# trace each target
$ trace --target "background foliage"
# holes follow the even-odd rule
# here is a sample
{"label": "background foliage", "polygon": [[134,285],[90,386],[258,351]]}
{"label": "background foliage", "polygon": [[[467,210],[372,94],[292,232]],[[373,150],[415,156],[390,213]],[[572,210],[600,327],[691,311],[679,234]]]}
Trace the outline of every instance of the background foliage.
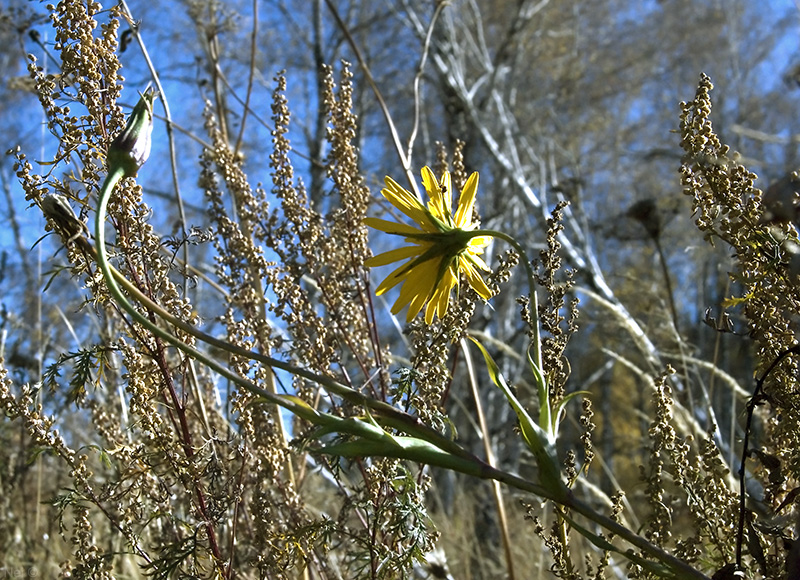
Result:
{"label": "background foliage", "polygon": [[[90,224],[108,144],[155,73],[162,86],[151,158],[110,209],[116,266],[171,313],[237,345],[287,360],[413,412],[503,470],[534,480],[537,468],[515,429],[517,419],[477,358],[452,341],[468,330],[486,346],[525,405],[538,406],[525,354],[529,334],[516,299],[529,291],[515,259],[499,241],[489,252],[498,294],[485,306],[467,291],[442,323],[404,325],[373,292],[383,273],[363,269],[363,259],[391,241],[368,235],[358,216],[385,214],[379,191],[385,174],[409,187],[423,165],[451,166],[457,179],[480,170],[478,202],[483,226],[512,234],[538,263],[546,364],[555,399],[587,390],[586,402],[568,406],[558,451],[576,496],[710,576],[743,553],[748,578],[793,578],[798,458],[796,356],[790,352],[770,373],[756,402],[746,480],[749,497],[739,545],[738,472],[750,394],[771,363],[795,344],[798,268],[792,171],[797,169],[797,9],[792,3],[689,1],[483,1],[133,2],[117,6],[65,0],[54,6],[10,0],[0,11],[0,127],[10,153],[0,163],[5,228],[1,235],[3,420],[0,424],[0,550],[5,570],[36,570],[45,577],[158,577],[481,578],[514,577],[621,578],[651,575],[573,534],[548,502],[468,476],[391,459],[336,461],[309,453],[308,423],[280,412],[156,341],[114,307],[89,256],[52,233],[37,205],[47,193],[61,193]],[[213,357],[268,389],[296,394],[311,405],[345,417],[364,410],[329,397],[312,383],[211,349]]]}

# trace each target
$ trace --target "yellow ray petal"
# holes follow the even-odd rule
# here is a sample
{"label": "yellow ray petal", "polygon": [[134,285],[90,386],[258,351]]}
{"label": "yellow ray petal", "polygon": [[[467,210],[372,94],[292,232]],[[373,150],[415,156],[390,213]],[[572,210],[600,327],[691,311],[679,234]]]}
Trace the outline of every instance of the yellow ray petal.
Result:
{"label": "yellow ray petal", "polygon": [[429,209],[437,218],[442,219],[443,215],[443,210],[441,202],[441,196],[439,192],[439,185],[431,169],[427,166],[424,166],[421,171],[423,185],[427,193],[429,199],[428,206]]}
{"label": "yellow ray petal", "polygon": [[455,226],[463,229],[467,227],[471,222],[478,184],[479,178],[478,172],[474,172],[468,179],[461,192],[459,199],[454,222]]}
{"label": "yellow ray petal", "polygon": [[407,224],[371,217],[367,217],[362,220],[362,223],[374,229],[387,233],[397,235],[420,234],[420,229]]}
{"label": "yellow ray petal", "polygon": [[463,257],[465,257],[470,263],[485,271],[492,271],[489,267],[481,257],[477,255],[471,253]]}
{"label": "yellow ray petal", "polygon": [[407,321],[411,321],[420,311],[432,292],[436,279],[439,260],[432,259],[421,263],[409,271],[405,282],[401,288],[395,307],[399,306],[398,311],[403,305],[408,304],[409,308],[407,315]]}
{"label": "yellow ray petal", "polygon": [[420,255],[425,249],[418,246],[409,246],[407,247],[395,248],[365,260],[364,264],[369,267],[380,267],[388,264]]}
{"label": "yellow ray petal", "polygon": [[482,277],[467,259],[460,257],[459,260],[461,266],[470,285],[483,299],[487,300],[492,297],[492,293],[485,283]]}
{"label": "yellow ray petal", "polygon": [[388,176],[385,179],[386,187],[381,190],[382,195],[393,205],[407,216],[419,224],[422,228],[434,228],[431,232],[436,230],[434,225],[428,217],[426,210],[421,201],[415,196],[403,188],[396,182]]}
{"label": "yellow ray petal", "polygon": [[452,227],[451,202],[452,195],[451,190],[451,181],[449,172],[445,172],[442,178],[441,182],[437,181],[430,167],[424,166],[421,171],[422,175],[423,184],[428,194],[429,199],[428,208],[435,217]]}
{"label": "yellow ray petal", "polygon": [[451,267],[447,267],[441,279],[436,287],[426,308],[425,320],[427,324],[431,323],[435,314],[441,319],[447,312],[452,289],[458,284],[458,277]]}
{"label": "yellow ray petal", "polygon": [[404,272],[407,268],[407,264],[403,263],[381,282],[376,290],[376,295],[379,296],[391,289],[405,280],[409,272]]}
{"label": "yellow ray petal", "polygon": [[473,251],[473,249],[478,249],[478,252],[482,252],[482,249],[489,245],[494,238],[491,236],[477,236],[470,239],[469,244],[468,250]]}
{"label": "yellow ray petal", "polygon": [[451,175],[449,171],[445,171],[440,182],[440,190],[443,196],[445,211],[445,213],[451,226],[453,225],[452,218],[452,192],[453,194]]}

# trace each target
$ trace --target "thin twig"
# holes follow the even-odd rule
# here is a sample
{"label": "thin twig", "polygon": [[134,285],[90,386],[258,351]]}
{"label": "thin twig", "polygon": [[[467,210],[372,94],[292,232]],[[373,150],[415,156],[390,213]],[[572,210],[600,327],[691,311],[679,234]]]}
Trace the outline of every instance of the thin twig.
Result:
{"label": "thin twig", "polygon": [[325,0],[327,7],[331,12],[337,24],[344,35],[365,75],[365,77],[377,100],[385,119],[393,141],[395,149],[410,186],[417,197],[421,199],[421,195],[415,178],[411,170],[410,158],[406,156],[398,134],[397,129],[387,105],[366,61],[363,56],[348,27],[341,18],[331,0]]}
{"label": "thin twig", "polygon": [[770,373],[788,356],[800,352],[800,344],[796,344],[779,354],[758,380],[752,396],[746,406],[747,411],[746,421],[739,472],[739,489],[740,508],[736,542],[736,566],[738,570],[743,570],[742,563],[742,552],[744,537],[744,528],[746,516],[746,474],[745,465],[749,452],[749,441],[755,408],[761,404],[766,398],[763,392],[763,386]]}
{"label": "thin twig", "polygon": [[[169,107],[168,98],[164,90],[159,77],[139,30],[139,24],[134,20],[133,15],[125,0],[121,0],[121,6],[139,46],[159,95],[164,109],[170,160],[171,175],[179,217],[179,222],[182,234],[186,238],[186,217],[177,169],[177,157],[171,112]],[[188,254],[188,244],[183,244],[183,261],[187,266],[190,262]],[[189,286],[189,277],[184,277],[183,284],[184,295],[188,294]]]}
{"label": "thin twig", "polygon": [[255,63],[257,47],[257,36],[259,20],[258,19],[258,0],[253,0],[252,6],[253,20],[251,31],[250,58],[249,65],[248,81],[239,132],[234,148],[235,153],[239,152],[243,139],[247,117],[250,111],[250,103],[254,81],[255,71]]}
{"label": "thin twig", "polygon": [[[462,338],[459,342],[461,349],[464,354],[472,397],[475,403],[478,422],[483,441],[485,457],[488,464],[495,467],[496,461],[492,448],[490,435],[483,410],[478,389],[475,369],[466,343],[466,339]],[[492,491],[497,508],[499,524],[507,567],[508,580],[516,580],[511,549],[513,544],[510,535],[500,482],[496,480],[491,480]]]}
{"label": "thin twig", "polygon": [[411,161],[414,143],[419,127],[421,105],[420,96],[420,85],[427,61],[434,29],[439,16],[447,3],[442,2],[437,4],[436,9],[431,19],[423,45],[419,64],[414,79],[414,121],[411,133],[409,137],[406,158]]}

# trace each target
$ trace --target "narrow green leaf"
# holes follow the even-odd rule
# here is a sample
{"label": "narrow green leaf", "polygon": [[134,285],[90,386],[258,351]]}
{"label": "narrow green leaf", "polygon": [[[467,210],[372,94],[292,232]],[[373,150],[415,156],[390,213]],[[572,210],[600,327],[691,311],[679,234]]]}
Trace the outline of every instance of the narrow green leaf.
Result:
{"label": "narrow green leaf", "polygon": [[542,430],[532,419],[525,409],[513,393],[510,387],[506,382],[496,363],[488,352],[478,341],[471,337],[471,339],[478,347],[483,355],[486,362],[490,377],[496,386],[501,389],[518,418],[524,439],[531,450],[536,454],[536,449],[543,449],[548,439],[547,433]]}
{"label": "narrow green leaf", "polygon": [[482,463],[477,460],[473,461],[453,455],[438,448],[429,442],[415,438],[402,436],[390,436],[381,440],[369,439],[362,439],[324,446],[320,448],[309,450],[315,453],[349,458],[388,457],[413,461],[417,463],[440,467],[478,477],[483,477]]}
{"label": "narrow green leaf", "polygon": [[581,395],[588,396],[592,394],[587,391],[576,391],[565,396],[557,406],[553,418],[554,422],[552,428],[553,432],[557,434],[558,432],[558,423],[562,420],[564,411],[569,402],[576,397]]}
{"label": "narrow green leaf", "polygon": [[549,392],[549,387],[542,371],[539,367],[531,355],[531,351],[529,347],[527,354],[529,365],[533,373],[536,385],[539,404],[539,425],[548,435],[548,439],[554,441],[557,432],[554,428],[555,426],[553,414],[550,407]]}
{"label": "narrow green leaf", "polygon": [[518,419],[524,440],[536,459],[539,470],[540,483],[553,493],[559,495],[567,493],[567,489],[562,480],[555,447],[555,439],[550,434],[535,423],[513,393],[500,372],[498,367],[484,347],[476,339],[470,338],[481,350],[493,382],[502,390]]}

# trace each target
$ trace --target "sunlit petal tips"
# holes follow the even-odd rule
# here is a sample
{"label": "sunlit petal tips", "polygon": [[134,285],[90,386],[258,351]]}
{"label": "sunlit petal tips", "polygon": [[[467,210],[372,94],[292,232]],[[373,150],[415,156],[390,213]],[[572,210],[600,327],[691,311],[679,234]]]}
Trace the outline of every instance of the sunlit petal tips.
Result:
{"label": "sunlit petal tips", "polygon": [[470,284],[477,293],[483,298],[488,300],[492,295],[490,290],[486,285],[480,274],[470,262],[470,261],[462,257],[463,258],[459,258],[461,269],[465,274]]}
{"label": "sunlit petal tips", "polygon": [[435,226],[428,214],[426,209],[418,198],[403,188],[388,176],[385,179],[386,187],[380,191],[388,201],[407,216],[413,220],[425,230],[431,232],[436,230]]}
{"label": "sunlit petal tips", "polygon": [[488,300],[492,294],[479,271],[491,271],[480,256],[493,237],[483,234],[471,234],[479,225],[473,218],[479,175],[473,172],[462,189],[454,215],[452,205],[453,194],[451,175],[446,171],[438,181],[430,167],[423,167],[422,180],[429,199],[427,205],[388,176],[382,194],[392,205],[414,221],[413,225],[376,218],[365,218],[365,225],[386,233],[403,237],[410,245],[393,249],[369,259],[364,263],[369,267],[383,266],[396,262],[403,262],[377,287],[376,294],[380,295],[400,284],[400,293],[391,310],[394,315],[407,306],[407,322],[412,320],[425,308],[425,323],[430,324],[437,315],[440,319],[447,313],[452,290],[458,286],[461,273],[481,298]]}
{"label": "sunlit petal tips", "polygon": [[453,226],[452,215],[452,203],[451,180],[449,172],[445,172],[441,181],[437,181],[434,174],[429,167],[423,167],[422,172],[423,184],[429,196],[430,200],[428,206],[429,211],[438,219],[450,226]]}

